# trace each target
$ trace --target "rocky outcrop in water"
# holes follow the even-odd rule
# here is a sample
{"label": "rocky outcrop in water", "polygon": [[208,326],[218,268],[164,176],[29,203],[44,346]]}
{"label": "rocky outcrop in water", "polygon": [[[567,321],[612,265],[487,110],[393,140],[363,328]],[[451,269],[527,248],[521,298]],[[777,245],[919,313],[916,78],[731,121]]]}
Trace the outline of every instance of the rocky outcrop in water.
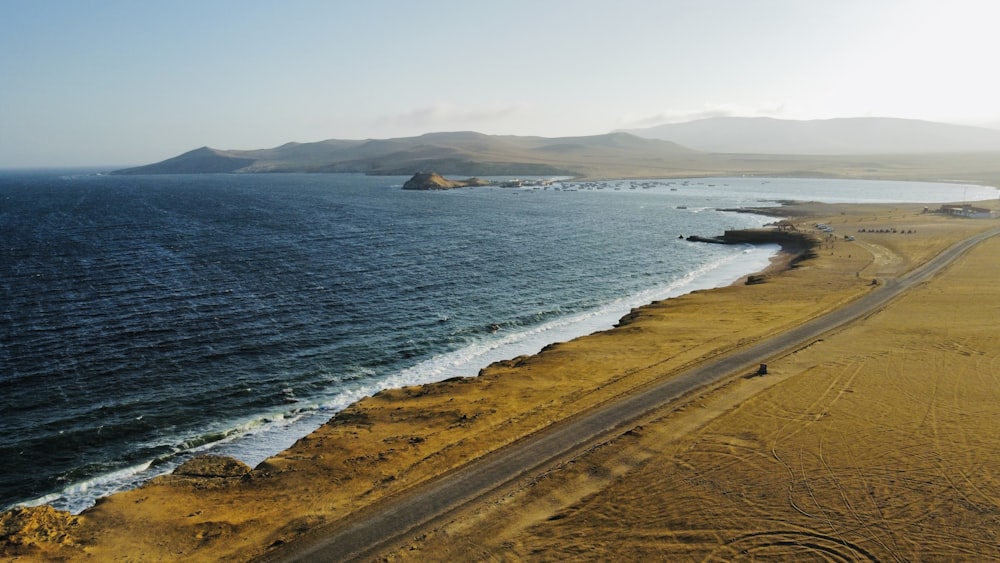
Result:
{"label": "rocky outcrop in water", "polygon": [[474,177],[466,180],[451,180],[447,179],[435,172],[420,172],[415,175],[403,185],[403,189],[412,190],[441,190],[465,187],[490,185],[489,181]]}

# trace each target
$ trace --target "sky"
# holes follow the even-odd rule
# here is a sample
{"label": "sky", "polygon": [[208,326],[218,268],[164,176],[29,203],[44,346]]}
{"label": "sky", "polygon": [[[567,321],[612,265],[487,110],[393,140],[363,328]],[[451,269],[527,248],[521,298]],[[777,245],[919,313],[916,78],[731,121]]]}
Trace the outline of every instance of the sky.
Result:
{"label": "sky", "polygon": [[268,148],[289,142],[402,137],[442,131],[473,131],[498,135],[577,136],[718,116],[761,116],[788,119],[821,119],[869,116],[911,118],[1000,128],[1000,2],[993,0],[399,0],[0,0],[0,168],[140,165],[162,160],[201,146],[223,149]]}

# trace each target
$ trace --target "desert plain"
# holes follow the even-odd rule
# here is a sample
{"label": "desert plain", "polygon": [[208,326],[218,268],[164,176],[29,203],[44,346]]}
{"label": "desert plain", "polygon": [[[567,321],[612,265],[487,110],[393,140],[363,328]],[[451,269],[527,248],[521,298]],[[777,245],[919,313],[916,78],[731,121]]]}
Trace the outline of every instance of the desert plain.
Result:
{"label": "desert plain", "polygon": [[[395,561],[793,560],[848,561],[1000,560],[1000,305],[1000,238],[993,237],[973,248],[941,272],[867,316],[771,358],[766,376],[746,368],[644,415],[629,427],[482,495],[367,553],[363,559]],[[372,511],[390,510],[395,500],[483,456],[694,366],[779,334],[861,297],[930,259],[957,241],[999,227],[997,219],[967,219],[926,212],[921,204],[842,205],[803,203],[786,207],[787,221],[816,240],[811,257],[786,268],[779,261],[758,283],[733,285],[657,302],[631,312],[616,328],[547,347],[540,354],[500,362],[466,378],[383,392],[355,403],[318,430],[253,469],[227,459],[200,459],[140,488],[112,495],[77,516],[46,507],[13,510],[0,516],[0,555],[14,561],[204,561],[293,560],[304,553],[300,548]],[[818,222],[832,226],[833,235],[814,229]]]}

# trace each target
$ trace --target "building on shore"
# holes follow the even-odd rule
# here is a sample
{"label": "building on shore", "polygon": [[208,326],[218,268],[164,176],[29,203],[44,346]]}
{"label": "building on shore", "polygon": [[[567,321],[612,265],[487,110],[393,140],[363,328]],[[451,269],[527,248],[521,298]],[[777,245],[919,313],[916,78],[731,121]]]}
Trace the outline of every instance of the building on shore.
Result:
{"label": "building on shore", "polygon": [[990,209],[975,207],[969,204],[965,204],[961,205],[942,205],[938,212],[954,216],[969,218],[993,218],[993,213]]}

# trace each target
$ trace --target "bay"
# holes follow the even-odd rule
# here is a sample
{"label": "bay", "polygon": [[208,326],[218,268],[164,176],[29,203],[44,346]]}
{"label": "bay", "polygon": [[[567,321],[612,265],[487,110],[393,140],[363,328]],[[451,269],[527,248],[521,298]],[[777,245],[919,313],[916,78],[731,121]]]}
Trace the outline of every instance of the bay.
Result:
{"label": "bay", "polygon": [[235,456],[253,465],[286,447],[355,400],[386,388],[471,375],[492,361],[538,351],[545,344],[608,328],[632,307],[699,288],[725,284],[764,266],[775,249],[692,244],[677,237],[763,225],[765,216],[716,211],[720,208],[768,205],[787,199],[843,201],[970,201],[995,197],[992,188],[932,184],[743,178],[555,183],[551,186],[515,189],[491,187],[429,192],[401,190],[405,178],[352,175],[227,175],[117,176],[44,172],[0,173],[0,409],[0,505],[48,503],[77,513],[115,490],[135,486],[202,451]]}

